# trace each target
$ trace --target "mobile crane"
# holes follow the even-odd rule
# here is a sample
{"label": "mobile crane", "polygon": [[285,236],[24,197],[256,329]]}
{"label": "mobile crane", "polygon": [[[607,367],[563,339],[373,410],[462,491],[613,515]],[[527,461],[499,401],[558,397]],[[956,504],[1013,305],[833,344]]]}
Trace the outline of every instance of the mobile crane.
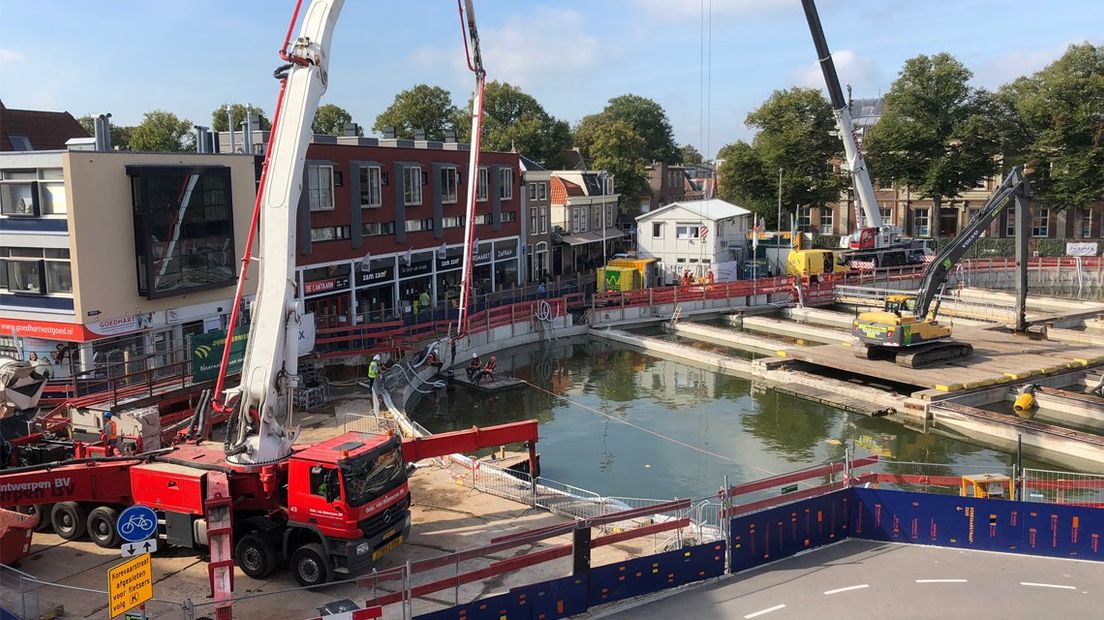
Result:
{"label": "mobile crane", "polygon": [[823,271],[831,272],[841,270],[833,267],[832,262],[842,267],[848,260],[870,261],[878,268],[922,263],[927,249],[922,242],[903,236],[901,230],[882,219],[865,159],[857,137],[849,105],[844,97],[832,57],[827,45],[814,0],[802,0],[803,6],[831,103],[838,133],[844,145],[846,166],[850,171],[859,204],[867,226],[857,228],[854,233],[841,239],[841,248],[847,248],[842,252],[836,251],[795,249],[789,258],[790,271],[809,276],[811,269],[819,274],[823,263]]}
{"label": "mobile crane", "polygon": [[[297,337],[304,308],[296,299],[294,206],[298,204],[312,120],[327,83],[330,42],[344,0],[312,0],[303,16],[299,37],[291,43],[302,0],[298,1],[280,55],[285,64],[276,70],[280,88],[228,330],[234,334],[256,231],[260,229],[260,272],[239,387],[223,390],[230,345],[226,345],[211,409],[231,414],[224,446],[203,442],[207,405],[196,407],[194,426],[200,429],[197,441],[132,456],[109,456],[103,445],[66,444],[62,460],[5,469],[0,477],[0,506],[34,511],[51,522],[56,534],[69,541],[87,534],[102,548],[120,544],[115,522],[122,507],[141,503],[158,511],[159,537],[169,544],[209,549],[211,583],[219,618],[228,618],[235,562],[249,577],[262,578],[286,562],[300,585],[319,585],[336,576],[361,571],[409,538],[411,497],[407,482],[407,462],[510,443],[527,442],[532,465],[536,459],[537,422],[533,420],[402,441],[398,436],[350,432],[310,446],[295,445],[299,429],[292,427],[292,393],[297,381]],[[470,38],[477,45],[472,0],[466,0]]]}
{"label": "mobile crane", "polygon": [[1014,200],[1018,203],[1017,209],[1026,209],[1030,189],[1021,167],[1014,167],[972,222],[956,237],[938,253],[925,269],[919,289],[914,295],[890,295],[886,297],[883,311],[861,313],[852,323],[852,334],[857,339],[853,350],[856,356],[868,359],[883,357],[894,357],[897,364],[911,368],[920,368],[947,361],[967,357],[972,354],[973,345],[950,340],[952,328],[937,322],[939,303],[938,294],[944,289],[949,272],[1001,212]]}

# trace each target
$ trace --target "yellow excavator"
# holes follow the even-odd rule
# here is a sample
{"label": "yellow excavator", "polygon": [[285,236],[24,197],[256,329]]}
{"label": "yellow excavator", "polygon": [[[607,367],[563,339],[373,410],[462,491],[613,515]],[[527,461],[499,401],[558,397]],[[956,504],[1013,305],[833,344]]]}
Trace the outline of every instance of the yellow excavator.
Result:
{"label": "yellow excavator", "polygon": [[1021,167],[1014,167],[972,222],[937,254],[925,270],[920,288],[915,294],[892,294],[886,296],[883,310],[861,313],[852,323],[852,334],[856,340],[853,350],[856,356],[866,359],[894,359],[899,365],[911,368],[922,368],[943,362],[971,356],[973,348],[971,344],[951,340],[951,327],[938,323],[939,294],[944,289],[949,272],[1001,212],[1015,199],[1025,210],[1030,191]]}

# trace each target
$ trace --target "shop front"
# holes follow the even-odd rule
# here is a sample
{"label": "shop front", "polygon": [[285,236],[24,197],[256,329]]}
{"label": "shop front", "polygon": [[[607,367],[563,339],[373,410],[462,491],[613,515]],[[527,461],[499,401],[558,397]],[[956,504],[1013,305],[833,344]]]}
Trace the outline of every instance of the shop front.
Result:
{"label": "shop front", "polygon": [[357,267],[356,314],[358,323],[372,323],[395,319],[395,260],[394,256],[382,259],[371,259],[366,267],[363,261]]}
{"label": "shop front", "polygon": [[398,262],[399,284],[399,298],[403,315],[420,314],[424,309],[420,299],[425,292],[431,300],[431,307],[435,295],[433,289],[434,257],[435,251],[414,252],[408,257],[401,257]]}
{"label": "shop front", "polygon": [[350,287],[350,263],[340,263],[328,266],[303,270],[303,295],[307,312],[313,312],[315,316],[316,326],[320,328],[335,327],[350,324],[352,319],[352,297]]}
{"label": "shop front", "polygon": [[494,291],[508,290],[517,287],[519,279],[518,266],[518,239],[514,239],[506,241],[496,241],[494,245]]}
{"label": "shop front", "polygon": [[447,248],[443,254],[439,249],[437,253],[436,296],[437,306],[448,308],[457,307],[459,298],[462,275],[463,251],[461,247]]}

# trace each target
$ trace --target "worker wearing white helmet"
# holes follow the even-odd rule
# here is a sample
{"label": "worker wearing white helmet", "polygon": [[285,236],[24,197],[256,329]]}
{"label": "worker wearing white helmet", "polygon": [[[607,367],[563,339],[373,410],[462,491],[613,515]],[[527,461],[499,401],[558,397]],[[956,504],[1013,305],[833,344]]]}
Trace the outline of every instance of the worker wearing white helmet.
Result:
{"label": "worker wearing white helmet", "polygon": [[482,363],[476,353],[473,353],[471,361],[465,370],[470,381],[474,381],[475,376],[482,370]]}
{"label": "worker wearing white helmet", "polygon": [[379,354],[375,354],[372,359],[368,367],[368,381],[370,389],[374,389],[374,384],[380,373],[380,360],[381,358]]}

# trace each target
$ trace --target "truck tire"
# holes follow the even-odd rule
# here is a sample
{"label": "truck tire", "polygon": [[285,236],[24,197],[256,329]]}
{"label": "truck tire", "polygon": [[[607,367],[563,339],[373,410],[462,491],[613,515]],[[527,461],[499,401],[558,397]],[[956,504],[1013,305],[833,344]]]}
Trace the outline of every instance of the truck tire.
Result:
{"label": "truck tire", "polygon": [[40,505],[19,506],[15,510],[23,514],[31,516],[35,518],[33,530],[37,532],[41,532],[51,527],[51,515],[53,504],[44,504]]}
{"label": "truck tire", "polygon": [[55,533],[64,540],[74,540],[80,538],[85,533],[86,527],[87,512],[83,506],[76,502],[68,501],[55,504],[51,511],[51,520]]}
{"label": "truck tire", "polygon": [[100,506],[89,512],[86,523],[88,533],[93,542],[102,548],[110,548],[119,547],[121,540],[116,525],[119,513],[116,509],[105,506]]}
{"label": "truck tire", "polygon": [[256,579],[262,579],[268,576],[275,569],[277,562],[275,547],[270,540],[259,533],[253,532],[243,537],[235,547],[235,562],[247,576]]}
{"label": "truck tire", "polygon": [[293,553],[291,559],[291,569],[297,582],[302,586],[311,586],[320,585],[329,581],[331,577],[332,571],[330,560],[322,545],[317,543],[311,543],[302,546]]}

